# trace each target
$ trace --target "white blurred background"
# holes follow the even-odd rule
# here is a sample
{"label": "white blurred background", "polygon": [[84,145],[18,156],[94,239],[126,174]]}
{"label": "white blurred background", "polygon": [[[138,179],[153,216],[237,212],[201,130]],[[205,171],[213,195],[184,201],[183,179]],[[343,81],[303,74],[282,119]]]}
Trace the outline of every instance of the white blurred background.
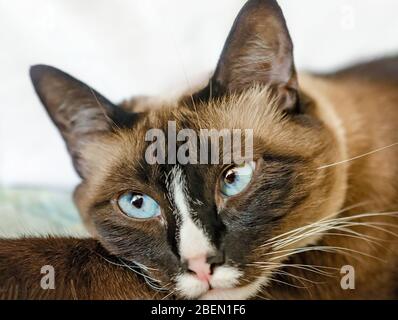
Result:
{"label": "white blurred background", "polygon": [[[74,172],[60,136],[44,111],[33,91],[28,75],[28,66],[40,63],[50,64],[64,70],[89,84],[115,102],[136,94],[161,94],[193,82],[199,76],[213,69],[233,20],[245,0],[84,0],[0,0],[0,186],[40,186],[70,189],[79,181]],[[355,61],[391,54],[398,53],[398,0],[280,0],[295,44],[295,55],[297,68],[316,71],[328,71]]]}

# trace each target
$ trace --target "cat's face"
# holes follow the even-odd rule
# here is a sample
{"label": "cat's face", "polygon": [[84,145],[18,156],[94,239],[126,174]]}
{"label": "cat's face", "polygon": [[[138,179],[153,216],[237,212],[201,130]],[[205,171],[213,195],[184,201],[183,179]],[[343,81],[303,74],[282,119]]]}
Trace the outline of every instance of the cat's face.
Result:
{"label": "cat's face", "polygon": [[[289,250],[313,243],[315,239],[309,237],[288,243],[280,250],[282,235],[332,213],[340,206],[342,173],[338,169],[318,170],[322,165],[334,162],[340,156],[334,133],[319,117],[313,104],[303,98],[298,100],[297,82],[293,65],[290,39],[279,8],[274,1],[249,1],[240,14],[230,35],[216,71],[208,86],[188,99],[138,114],[115,106],[90,88],[56,69],[40,66],[31,70],[37,92],[66,141],[75,165],[83,180],[75,192],[75,200],[84,219],[95,237],[125,265],[135,263],[146,276],[157,280],[156,286],[165,288],[184,298],[221,298],[242,299],[254,296],[269,280],[272,273],[288,255]],[[170,162],[163,164],[148,162],[147,150],[151,143],[146,137],[148,132],[155,127],[166,134],[166,146],[172,140],[167,137],[170,121],[176,124],[176,130],[189,129],[199,137],[203,134],[201,129],[250,129],[253,135],[252,153],[242,164],[226,163],[214,164]],[[267,21],[269,29],[265,30],[262,21]],[[163,153],[168,160],[169,153],[166,147]]]}
{"label": "cat's face", "polygon": [[[268,268],[281,261],[278,257],[286,252],[272,253],[272,244],[267,245],[271,239],[296,227],[316,221],[331,210],[329,199],[333,194],[335,179],[333,174],[325,176],[323,171],[316,169],[323,164],[334,162],[333,136],[317,120],[305,115],[299,115],[283,119],[279,113],[267,107],[268,102],[264,91],[253,90],[239,100],[227,100],[221,104],[201,105],[196,112],[183,106],[169,111],[155,112],[145,117],[131,129],[118,130],[116,135],[89,145],[85,152],[92,160],[90,178],[79,188],[77,197],[96,235],[111,252],[129,261],[136,261],[146,266],[154,278],[162,280],[162,285],[171,283],[170,287],[186,298],[209,297],[246,298],[258,289],[260,283],[264,284],[271,270],[267,270],[261,263],[269,262]],[[243,190],[231,196],[224,189],[226,176],[233,165],[178,164],[148,165],[145,155],[149,142],[144,143],[146,132],[151,128],[158,128],[167,132],[169,120],[175,120],[178,128],[188,128],[197,131],[204,128],[217,130],[228,127],[253,129],[253,164],[246,164],[253,171],[250,180]],[[129,193],[150,196],[159,206],[159,213],[150,206],[144,212],[155,217],[142,219],[128,216],[129,208],[118,203],[119,196]],[[205,256],[212,272],[208,282],[200,280],[188,264]],[[305,245],[314,239],[305,239],[283,249],[295,248]],[[247,112],[241,114],[243,107]]]}

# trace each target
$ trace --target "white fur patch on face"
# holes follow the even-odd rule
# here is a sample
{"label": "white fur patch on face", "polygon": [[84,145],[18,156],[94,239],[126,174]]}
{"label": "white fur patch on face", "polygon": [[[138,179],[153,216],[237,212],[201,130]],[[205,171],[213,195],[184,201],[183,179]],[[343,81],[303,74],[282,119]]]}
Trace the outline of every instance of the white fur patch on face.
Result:
{"label": "white fur patch on face", "polygon": [[[180,294],[189,299],[194,299],[211,293],[208,292],[213,292],[212,294],[224,292],[223,289],[227,290],[231,290],[234,286],[238,284],[238,280],[242,273],[237,269],[233,267],[229,266],[221,266],[216,268],[210,280],[210,283],[203,282],[196,277],[191,274],[187,273],[177,276],[176,281],[176,288]],[[210,287],[213,289],[209,291]]]}
{"label": "white fur patch on face", "polygon": [[196,277],[191,274],[185,273],[186,274],[178,275],[176,278],[176,290],[183,296],[188,299],[195,299],[207,292],[209,289],[209,284],[205,282],[201,281]]}
{"label": "white fur patch on face", "polygon": [[211,278],[210,283],[212,288],[232,288],[236,285],[238,284],[238,280],[239,278],[242,274],[239,270],[233,267],[229,266],[220,266],[216,268],[215,268],[214,272]]}
{"label": "white fur patch on face", "polygon": [[208,291],[199,298],[201,300],[244,300],[248,299],[252,297],[259,291],[266,281],[265,279],[261,278],[252,283],[248,285],[241,287],[226,289],[213,289]]}
{"label": "white fur patch on face", "polygon": [[200,256],[206,256],[211,255],[214,250],[203,229],[202,229],[193,221],[190,213],[191,211],[189,206],[186,182],[184,178],[182,170],[176,165],[171,172],[171,182],[169,191],[173,198],[176,209],[181,221],[179,237],[179,253],[183,260],[194,258]]}

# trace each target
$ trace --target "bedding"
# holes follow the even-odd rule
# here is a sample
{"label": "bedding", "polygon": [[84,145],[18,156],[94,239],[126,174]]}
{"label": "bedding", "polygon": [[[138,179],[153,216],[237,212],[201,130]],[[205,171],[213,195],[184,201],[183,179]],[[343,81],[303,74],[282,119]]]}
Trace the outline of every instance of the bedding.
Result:
{"label": "bedding", "polygon": [[57,235],[83,237],[88,236],[72,200],[72,193],[69,191],[53,190],[49,190],[37,188],[10,188],[0,188],[0,237],[12,237],[50,235]]}

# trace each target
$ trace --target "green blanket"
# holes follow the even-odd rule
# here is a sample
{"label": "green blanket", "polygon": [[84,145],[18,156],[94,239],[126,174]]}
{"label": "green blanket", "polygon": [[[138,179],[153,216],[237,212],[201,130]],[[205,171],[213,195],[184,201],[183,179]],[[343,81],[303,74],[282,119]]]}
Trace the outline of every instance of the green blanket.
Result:
{"label": "green blanket", "polygon": [[70,235],[80,237],[87,236],[87,234],[76,209],[73,204],[72,200],[72,196],[70,192],[52,191],[42,189],[24,188],[0,188],[0,237],[13,237],[43,235]]}

